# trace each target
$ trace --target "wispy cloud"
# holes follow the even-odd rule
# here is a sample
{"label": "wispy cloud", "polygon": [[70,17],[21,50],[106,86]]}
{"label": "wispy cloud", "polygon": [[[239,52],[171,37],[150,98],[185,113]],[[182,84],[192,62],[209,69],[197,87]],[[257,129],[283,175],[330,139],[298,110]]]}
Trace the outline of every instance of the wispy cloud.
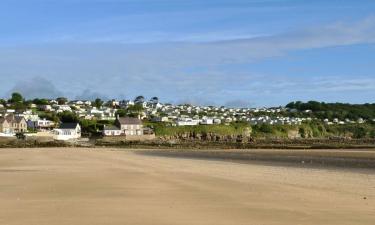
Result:
{"label": "wispy cloud", "polygon": [[[139,94],[143,94],[147,96],[158,96],[169,101],[173,99],[185,100],[190,99],[224,104],[234,99],[244,102],[254,102],[253,99],[276,97],[262,102],[268,104],[283,101],[293,94],[298,97],[308,96],[311,98],[326,93],[363,90],[368,91],[373,90],[375,81],[368,75],[356,78],[337,75],[330,77],[318,76],[297,78],[288,76],[261,74],[251,71],[234,72],[229,70],[225,71],[218,68],[227,65],[247,64],[272,57],[283,56],[293,51],[340,46],[375,43],[375,17],[368,17],[356,22],[339,22],[277,35],[252,38],[236,38],[232,40],[195,43],[182,42],[147,44],[136,44],[128,45],[109,42],[84,44],[61,43],[47,44],[40,46],[17,47],[1,48],[0,55],[1,77],[8,77],[6,83],[0,83],[0,87],[6,90],[13,77],[22,77],[23,83],[16,86],[14,90],[22,89],[27,95],[40,97],[61,95],[62,94],[46,81],[50,81],[60,90],[70,97],[88,98],[98,94],[111,98],[119,96],[132,97]],[[27,83],[34,77],[38,77],[41,73],[46,74],[41,82]],[[86,89],[94,91],[81,94]]]}

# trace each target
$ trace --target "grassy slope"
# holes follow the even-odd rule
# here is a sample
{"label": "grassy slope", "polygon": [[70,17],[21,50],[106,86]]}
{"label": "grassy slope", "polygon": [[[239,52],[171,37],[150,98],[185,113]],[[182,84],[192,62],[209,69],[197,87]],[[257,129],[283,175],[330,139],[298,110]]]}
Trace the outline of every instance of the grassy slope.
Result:
{"label": "grassy slope", "polygon": [[289,133],[294,132],[294,133],[298,132],[302,137],[309,138],[321,138],[336,137],[369,138],[375,138],[375,124],[359,124],[333,125],[327,126],[321,123],[316,122],[306,123],[298,126],[290,125],[276,125],[272,126],[268,125],[261,125],[251,126],[246,123],[232,123],[228,125],[210,125],[188,126],[177,127],[169,126],[163,123],[154,123],[148,122],[144,125],[153,127],[157,136],[171,136],[186,133],[213,133],[219,135],[240,135],[245,133],[246,131],[251,130],[251,136],[260,138],[264,137],[277,138],[287,138]]}

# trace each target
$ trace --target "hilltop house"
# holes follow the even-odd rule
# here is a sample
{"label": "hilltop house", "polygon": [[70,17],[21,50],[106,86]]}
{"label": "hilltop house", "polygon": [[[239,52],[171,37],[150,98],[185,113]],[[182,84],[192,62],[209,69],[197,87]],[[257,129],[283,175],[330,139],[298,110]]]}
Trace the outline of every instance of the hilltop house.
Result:
{"label": "hilltop house", "polygon": [[54,130],[54,139],[57,140],[70,140],[77,139],[81,138],[81,128],[79,124],[77,123],[62,123],[59,128],[55,129]]}
{"label": "hilltop house", "polygon": [[123,117],[117,117],[115,124],[121,130],[122,134],[127,135],[143,135],[143,126],[142,122],[139,118]]}

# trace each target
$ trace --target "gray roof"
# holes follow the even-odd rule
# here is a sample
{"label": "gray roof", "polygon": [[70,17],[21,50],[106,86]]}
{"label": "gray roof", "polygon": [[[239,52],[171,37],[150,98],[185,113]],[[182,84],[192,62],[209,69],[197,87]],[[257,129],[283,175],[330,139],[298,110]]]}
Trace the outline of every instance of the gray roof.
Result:
{"label": "gray roof", "polygon": [[137,118],[127,117],[121,117],[117,119],[121,125],[141,125],[142,123],[142,121],[141,120]]}
{"label": "gray roof", "polygon": [[104,128],[104,130],[119,130],[121,129],[116,126],[110,125],[105,125]]}
{"label": "gray roof", "polygon": [[24,117],[20,116],[15,116],[14,114],[10,114],[6,116],[5,119],[6,119],[8,123],[14,123],[12,122],[19,123],[23,120],[24,120]]}

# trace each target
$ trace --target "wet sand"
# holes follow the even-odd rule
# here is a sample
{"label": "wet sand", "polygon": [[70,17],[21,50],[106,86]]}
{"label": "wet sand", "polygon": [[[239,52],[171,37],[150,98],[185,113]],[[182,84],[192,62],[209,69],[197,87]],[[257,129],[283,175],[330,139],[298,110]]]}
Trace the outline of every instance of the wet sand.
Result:
{"label": "wet sand", "polygon": [[51,148],[49,149],[0,149],[0,224],[11,225],[53,225],[138,224],[167,224],[176,225],[183,224],[190,225],[194,224],[231,225],[252,224],[256,225],[291,224],[363,225],[375,223],[375,173],[362,173],[355,170],[327,170],[323,168],[305,168],[252,164],[242,164],[223,161],[197,160],[186,158],[176,158],[139,154],[130,150],[102,149],[85,149]]}
{"label": "wet sand", "polygon": [[311,149],[307,150],[299,149],[294,150],[286,149],[246,149],[208,150],[196,149],[198,150],[170,149],[165,149],[163,150],[138,150],[137,153],[140,154],[158,156],[181,158],[201,159],[210,160],[221,160],[242,163],[247,163],[268,165],[290,166],[299,167],[322,168],[359,169],[367,169],[374,173],[375,165],[375,149]]}

